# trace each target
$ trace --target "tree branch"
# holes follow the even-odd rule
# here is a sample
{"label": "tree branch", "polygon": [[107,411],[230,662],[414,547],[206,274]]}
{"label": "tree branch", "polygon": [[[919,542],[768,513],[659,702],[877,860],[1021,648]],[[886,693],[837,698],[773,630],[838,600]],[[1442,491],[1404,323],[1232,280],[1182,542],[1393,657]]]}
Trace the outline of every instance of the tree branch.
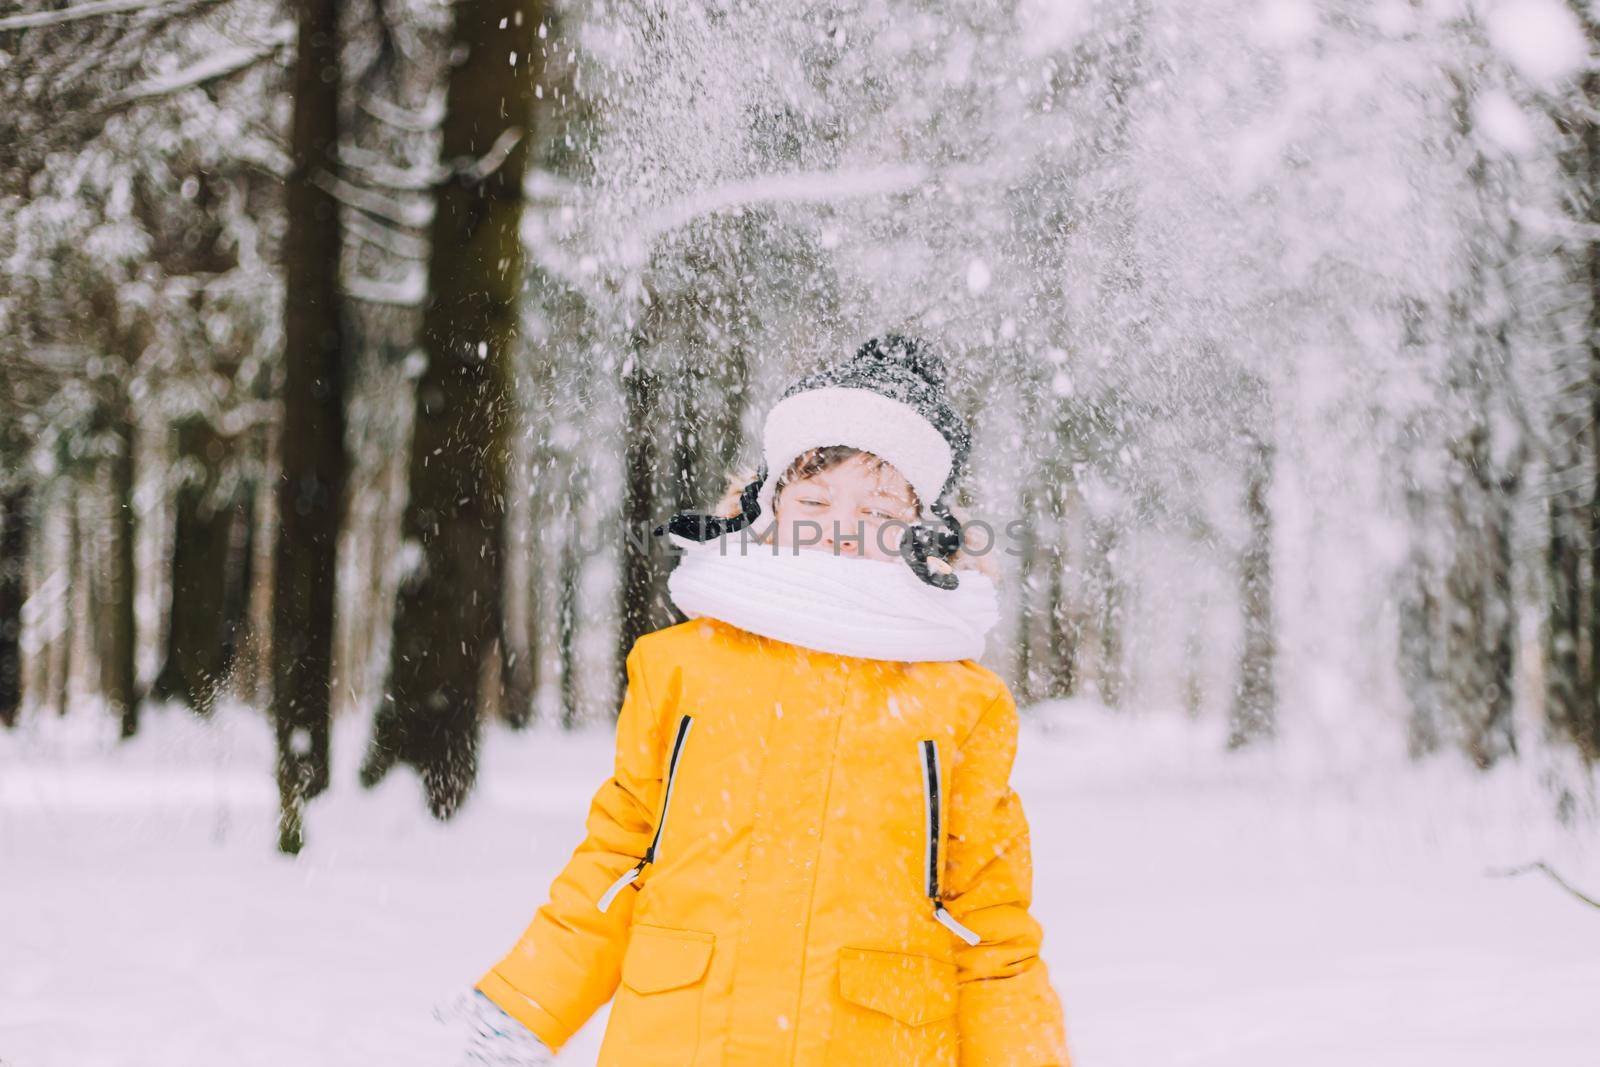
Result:
{"label": "tree branch", "polygon": [[97,16],[138,11],[172,4],[179,0],[95,0],[65,8],[0,17],[0,31],[28,29],[61,24]]}
{"label": "tree branch", "polygon": [[1566,881],[1542,860],[1517,867],[1488,871],[1490,875],[1496,877],[1514,877],[1533,871],[1541,871],[1563,889],[1583,903],[1600,910],[1600,901],[1585,894]]}
{"label": "tree branch", "polygon": [[408,132],[426,133],[435,131],[442,120],[444,112],[444,97],[441,93],[435,95],[425,110],[414,111],[375,95],[364,95],[358,99],[359,106],[371,115],[387,125]]}
{"label": "tree branch", "polygon": [[385,281],[363,277],[346,278],[342,288],[346,295],[363,302],[394,307],[417,308],[422,306],[427,296],[426,271],[419,265],[415,265],[406,271],[406,276],[396,281]]}
{"label": "tree branch", "polygon": [[376,246],[397,257],[409,260],[421,260],[426,258],[429,246],[427,241],[412,235],[388,228],[360,210],[354,210],[345,218],[346,228],[352,236]]}
{"label": "tree branch", "polygon": [[505,128],[482,157],[460,157],[451,162],[451,170],[473,184],[480,184],[495,173],[505,162],[524,135],[523,129],[514,126]]}
{"label": "tree branch", "polygon": [[417,229],[425,228],[432,219],[434,207],[431,201],[386,195],[348,182],[319,167],[311,178],[312,182],[343,204],[396,224]]}
{"label": "tree branch", "polygon": [[234,75],[273,55],[293,41],[295,33],[294,24],[286,23],[275,28],[272,37],[263,43],[224,50],[173,76],[148,80],[131,86],[111,100],[107,109],[113,109],[177,93]]}

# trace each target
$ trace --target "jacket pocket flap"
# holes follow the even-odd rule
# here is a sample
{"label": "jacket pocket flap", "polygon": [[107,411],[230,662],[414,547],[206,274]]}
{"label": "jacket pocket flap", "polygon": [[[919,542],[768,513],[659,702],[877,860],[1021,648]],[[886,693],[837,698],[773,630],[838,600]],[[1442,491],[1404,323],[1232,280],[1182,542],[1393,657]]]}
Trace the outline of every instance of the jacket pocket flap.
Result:
{"label": "jacket pocket flap", "polygon": [[713,948],[714,936],[706,932],[637,924],[632,927],[621,970],[621,980],[630,988],[639,993],[660,992],[695,982],[705,974]]}
{"label": "jacket pocket flap", "polygon": [[916,954],[857,947],[843,947],[839,954],[839,992],[846,1000],[883,1013],[911,1025],[918,1025],[947,1017],[957,1010],[957,969],[954,963]]}

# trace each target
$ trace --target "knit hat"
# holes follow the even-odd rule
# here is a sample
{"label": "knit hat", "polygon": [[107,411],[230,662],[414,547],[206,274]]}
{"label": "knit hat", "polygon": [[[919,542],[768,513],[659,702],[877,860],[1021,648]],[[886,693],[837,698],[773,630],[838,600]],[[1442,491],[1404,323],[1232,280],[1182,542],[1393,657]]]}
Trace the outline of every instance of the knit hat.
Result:
{"label": "knit hat", "polygon": [[676,515],[654,533],[670,532],[702,542],[753,523],[761,515],[772,517],[776,481],[796,457],[812,448],[844,445],[870,452],[893,465],[908,481],[939,522],[913,524],[902,541],[902,551],[913,570],[926,583],[948,589],[958,586],[956,575],[931,573],[926,562],[930,555],[949,560],[962,544],[961,525],[948,510],[949,496],[965,469],[970,449],[970,431],[945,394],[946,369],[942,360],[918,340],[892,334],[866,341],[850,359],[808,374],[786,388],[764,421],[762,461],[756,478],[740,493],[741,513],[730,518],[688,513]]}

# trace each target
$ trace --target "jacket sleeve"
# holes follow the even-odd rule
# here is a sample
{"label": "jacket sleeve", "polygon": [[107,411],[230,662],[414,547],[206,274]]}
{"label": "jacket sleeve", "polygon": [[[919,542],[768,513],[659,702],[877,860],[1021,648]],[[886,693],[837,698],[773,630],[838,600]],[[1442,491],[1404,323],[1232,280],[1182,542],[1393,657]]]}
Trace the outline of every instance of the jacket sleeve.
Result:
{"label": "jacket sleeve", "polygon": [[663,744],[658,709],[648,692],[637,643],[626,657],[626,688],[617,723],[614,773],[593,796],[586,822],[587,834],[550,887],[549,896],[508,954],[477,982],[477,988],[556,1051],[613,995],[618,984],[636,893],[625,888],[602,914],[596,903],[613,881],[645,855],[653,829],[653,815],[661,793]]}
{"label": "jacket sleeve", "polygon": [[960,1067],[1070,1067],[1061,1004],[1040,954],[1042,927],[1029,910],[1032,898],[1032,868],[1029,831],[1020,799],[1009,783],[1017,746],[1018,720],[1015,702],[1004,685],[960,747],[952,772],[948,841],[943,896],[948,912],[982,938],[977,945],[957,944]]}

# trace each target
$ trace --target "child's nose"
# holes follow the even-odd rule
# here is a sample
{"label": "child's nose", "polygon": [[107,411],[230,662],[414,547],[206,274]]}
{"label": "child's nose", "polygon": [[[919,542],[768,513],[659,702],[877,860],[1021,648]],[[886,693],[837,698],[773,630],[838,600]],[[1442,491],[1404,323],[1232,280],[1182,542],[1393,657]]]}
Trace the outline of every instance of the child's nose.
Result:
{"label": "child's nose", "polygon": [[830,509],[824,525],[824,544],[832,549],[838,544],[853,545],[861,541],[862,531],[856,527],[851,515],[842,510]]}

